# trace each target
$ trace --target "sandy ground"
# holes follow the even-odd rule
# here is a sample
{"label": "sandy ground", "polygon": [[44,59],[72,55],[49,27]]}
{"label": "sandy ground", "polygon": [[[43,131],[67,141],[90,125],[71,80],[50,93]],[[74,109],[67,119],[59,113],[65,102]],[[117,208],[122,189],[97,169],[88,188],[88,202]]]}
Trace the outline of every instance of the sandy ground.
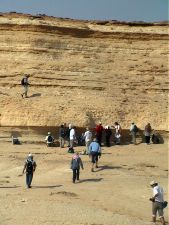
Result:
{"label": "sandy ground", "polygon": [[[90,170],[91,166],[88,156],[81,156],[84,164],[84,169],[81,173],[79,183],[73,184],[71,180],[72,174],[70,168],[70,161],[72,155],[67,153],[67,148],[61,149],[58,147],[48,148],[42,144],[31,144],[13,145],[9,142],[0,139],[0,221],[0,225],[99,225],[151,225],[151,204],[148,200],[152,193],[149,182],[155,179],[162,185],[165,191],[165,198],[167,198],[168,176],[168,156],[166,144],[152,145],[139,144],[135,146],[129,145],[113,146],[109,148],[103,146],[103,153],[99,163],[99,168],[92,174]],[[26,189],[25,182],[25,176],[21,175],[25,158],[29,152],[33,153],[38,166],[33,178],[32,189]],[[80,153],[85,147],[75,147]],[[165,219],[167,220],[167,210],[165,210]]]}

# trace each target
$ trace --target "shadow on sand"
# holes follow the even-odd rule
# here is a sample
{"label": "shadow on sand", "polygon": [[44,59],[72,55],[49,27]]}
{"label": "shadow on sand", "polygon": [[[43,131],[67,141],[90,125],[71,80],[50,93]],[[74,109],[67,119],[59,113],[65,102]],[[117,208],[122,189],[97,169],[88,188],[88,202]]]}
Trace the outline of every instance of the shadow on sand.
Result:
{"label": "shadow on sand", "polygon": [[104,179],[102,178],[94,178],[92,179],[84,179],[79,181],[78,183],[89,182],[98,182]]}
{"label": "shadow on sand", "polygon": [[49,185],[45,186],[42,185],[38,186],[34,186],[31,188],[52,188],[61,187],[63,185]]}
{"label": "shadow on sand", "polygon": [[94,172],[98,172],[104,170],[118,169],[119,169],[123,168],[120,166],[110,166],[107,165],[103,166],[99,166],[99,168],[97,169],[98,170]]}
{"label": "shadow on sand", "polygon": [[41,93],[36,93],[34,95],[33,93],[30,97],[29,95],[29,98],[41,96]]}
{"label": "shadow on sand", "polygon": [[0,190],[1,188],[6,189],[19,188],[21,186],[0,186]]}

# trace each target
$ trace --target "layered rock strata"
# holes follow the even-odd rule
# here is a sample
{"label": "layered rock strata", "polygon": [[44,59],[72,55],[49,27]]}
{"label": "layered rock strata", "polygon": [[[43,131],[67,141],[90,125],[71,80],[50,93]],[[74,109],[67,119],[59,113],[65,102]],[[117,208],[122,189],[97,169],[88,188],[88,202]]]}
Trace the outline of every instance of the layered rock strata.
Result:
{"label": "layered rock strata", "polygon": [[[9,13],[11,14],[0,14],[0,60],[1,64],[0,75],[0,122],[1,126],[59,126],[62,122],[71,123],[80,127],[88,126],[92,127],[101,120],[104,125],[112,125],[115,121],[119,121],[123,128],[128,128],[134,120],[142,130],[146,123],[150,122],[155,129],[162,130],[168,130],[168,63],[167,59],[168,55],[168,23],[125,23],[114,21],[84,21],[50,17],[44,16],[37,16]],[[25,99],[21,98],[22,87],[20,83],[23,73],[29,73],[30,77],[29,98]]]}

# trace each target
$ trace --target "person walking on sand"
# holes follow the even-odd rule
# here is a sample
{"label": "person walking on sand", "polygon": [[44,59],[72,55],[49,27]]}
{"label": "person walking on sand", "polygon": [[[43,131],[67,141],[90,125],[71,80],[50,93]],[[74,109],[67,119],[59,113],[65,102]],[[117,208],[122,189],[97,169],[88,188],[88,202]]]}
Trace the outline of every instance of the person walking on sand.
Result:
{"label": "person walking on sand", "polygon": [[78,152],[76,152],[73,156],[71,162],[71,168],[73,172],[73,176],[72,181],[74,184],[76,180],[79,180],[80,170],[80,166],[83,170],[84,169],[82,160],[81,159]]}
{"label": "person walking on sand", "polygon": [[150,138],[152,130],[150,123],[147,123],[146,127],[145,125],[144,133],[145,137],[145,141],[147,145],[150,144]]}
{"label": "person walking on sand", "polygon": [[33,177],[33,173],[35,172],[37,165],[35,161],[33,159],[33,155],[31,154],[29,154],[27,160],[25,162],[23,170],[23,175],[26,170],[26,182],[27,188],[31,188],[31,185]]}
{"label": "person walking on sand", "polygon": [[98,143],[96,138],[94,138],[89,147],[89,155],[91,158],[92,165],[91,172],[94,172],[94,166],[96,163],[96,166],[95,167],[98,168],[98,156],[100,159],[101,155],[101,148],[99,144],[100,143]]}
{"label": "person walking on sand", "polygon": [[163,225],[165,225],[166,224],[164,218],[164,214],[163,210],[164,206],[163,205],[164,201],[163,196],[163,188],[161,186],[160,187],[156,181],[152,181],[151,180],[150,185],[153,189],[153,196],[148,200],[152,201],[152,222],[156,223],[156,219],[157,213],[158,212],[159,217],[162,224]]}
{"label": "person walking on sand", "polygon": [[23,99],[24,96],[25,94],[25,98],[28,98],[28,94],[27,96],[28,92],[28,88],[29,84],[28,80],[30,76],[29,74],[24,74],[26,75],[22,78],[21,83],[22,87],[23,85],[24,91],[21,95]]}

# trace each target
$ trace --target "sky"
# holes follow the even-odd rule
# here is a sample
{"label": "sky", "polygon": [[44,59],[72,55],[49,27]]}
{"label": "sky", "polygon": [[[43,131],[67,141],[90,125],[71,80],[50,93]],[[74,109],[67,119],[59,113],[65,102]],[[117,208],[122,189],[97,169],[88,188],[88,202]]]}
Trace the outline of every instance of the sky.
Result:
{"label": "sky", "polygon": [[169,0],[0,0],[0,12],[7,12],[14,11],[22,13],[29,13],[34,15],[39,14],[45,14],[51,16],[59,17],[76,19],[93,20],[108,20],[131,21],[142,21],[149,22],[164,21],[168,20],[169,4]]}

